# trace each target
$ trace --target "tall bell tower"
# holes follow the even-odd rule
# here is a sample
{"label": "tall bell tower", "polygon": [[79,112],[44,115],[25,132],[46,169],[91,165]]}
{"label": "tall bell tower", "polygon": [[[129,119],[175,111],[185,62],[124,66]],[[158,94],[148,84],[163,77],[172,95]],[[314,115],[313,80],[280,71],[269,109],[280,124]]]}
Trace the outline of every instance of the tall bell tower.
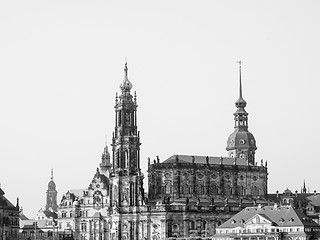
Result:
{"label": "tall bell tower", "polygon": [[110,178],[112,183],[111,192],[111,206],[115,207],[136,206],[141,205],[144,193],[143,186],[143,175],[140,168],[140,139],[139,132],[137,129],[137,103],[136,92],[133,97],[131,94],[132,85],[128,78],[128,70],[127,63],[125,63],[124,74],[124,79],[120,86],[121,93],[119,97],[116,93],[115,108],[115,128],[112,140],[112,164]]}
{"label": "tall bell tower", "polygon": [[56,189],[56,185],[54,181],[53,180],[53,169],[51,169],[51,179],[49,183],[48,184],[48,189],[46,193],[47,193],[46,202],[45,211],[53,212],[57,212],[58,205],[57,204],[57,193],[58,193]]}
{"label": "tall bell tower", "polygon": [[226,150],[228,151],[230,157],[247,159],[248,163],[255,164],[255,152],[257,148],[255,139],[252,133],[248,132],[248,114],[245,109],[247,104],[242,95],[242,90],[241,67],[241,61],[239,61],[239,97],[235,104],[237,111],[233,114],[235,122],[234,131],[228,138]]}

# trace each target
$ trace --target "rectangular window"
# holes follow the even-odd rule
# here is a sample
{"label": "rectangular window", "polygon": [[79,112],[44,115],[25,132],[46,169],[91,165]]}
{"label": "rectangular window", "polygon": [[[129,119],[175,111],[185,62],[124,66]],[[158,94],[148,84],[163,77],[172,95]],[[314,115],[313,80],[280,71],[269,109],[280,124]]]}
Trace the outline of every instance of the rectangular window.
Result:
{"label": "rectangular window", "polygon": [[85,231],[83,232],[87,231],[87,223],[86,222],[82,222],[81,225],[81,231]]}

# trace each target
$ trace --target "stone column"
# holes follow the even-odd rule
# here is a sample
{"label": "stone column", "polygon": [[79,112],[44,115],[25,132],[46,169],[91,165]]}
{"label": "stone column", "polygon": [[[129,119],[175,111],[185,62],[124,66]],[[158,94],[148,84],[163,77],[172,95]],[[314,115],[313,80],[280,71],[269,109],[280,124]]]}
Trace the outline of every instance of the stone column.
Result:
{"label": "stone column", "polygon": [[167,239],[168,235],[167,231],[168,229],[166,225],[166,220],[161,220],[161,230],[160,228],[161,232],[161,239],[163,240]]}
{"label": "stone column", "polygon": [[151,221],[149,218],[147,221],[147,238],[148,240],[151,239]]}
{"label": "stone column", "polygon": [[186,238],[189,237],[189,220],[188,219],[184,219],[184,236],[182,236]]}

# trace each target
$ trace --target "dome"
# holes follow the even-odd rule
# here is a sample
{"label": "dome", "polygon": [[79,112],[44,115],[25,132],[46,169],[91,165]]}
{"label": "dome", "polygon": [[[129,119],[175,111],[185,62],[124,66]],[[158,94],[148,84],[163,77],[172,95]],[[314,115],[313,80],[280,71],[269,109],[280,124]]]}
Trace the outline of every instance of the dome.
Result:
{"label": "dome", "polygon": [[122,91],[130,91],[132,88],[132,83],[127,79],[126,79],[121,83],[120,88]]}
{"label": "dome", "polygon": [[122,91],[130,91],[132,88],[132,84],[128,79],[128,72],[127,63],[125,63],[125,67],[124,72],[125,70],[125,76],[123,81],[120,85],[121,92]]}
{"label": "dome", "polygon": [[237,129],[229,136],[226,149],[229,151],[229,150],[240,149],[246,149],[255,150],[257,149],[256,144],[256,142],[254,136],[250,132],[246,131],[239,131],[239,129]]}
{"label": "dome", "polygon": [[56,185],[54,181],[52,179],[48,184],[48,189],[56,189]]}

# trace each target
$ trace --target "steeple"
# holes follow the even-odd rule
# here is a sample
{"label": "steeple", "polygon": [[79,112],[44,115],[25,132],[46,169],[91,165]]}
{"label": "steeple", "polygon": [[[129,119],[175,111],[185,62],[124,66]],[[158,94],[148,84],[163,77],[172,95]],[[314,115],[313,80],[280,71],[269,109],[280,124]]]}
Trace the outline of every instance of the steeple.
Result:
{"label": "steeple", "polygon": [[247,159],[249,163],[254,164],[254,160],[255,150],[257,149],[256,144],[254,137],[248,130],[248,114],[245,109],[247,102],[243,99],[242,78],[242,62],[238,60],[239,68],[239,97],[235,104],[237,111],[233,114],[235,122],[234,128],[234,132],[229,136],[226,149],[228,152],[230,157],[243,158]]}
{"label": "steeple", "polygon": [[128,78],[128,70],[127,63],[126,61],[124,70],[125,76],[123,81],[120,86],[121,91],[122,91],[120,96],[116,98],[115,110],[116,112],[116,121],[115,131],[113,135],[113,140],[112,144],[113,148],[113,161],[112,165],[114,170],[116,171],[120,169],[127,173],[136,171],[140,169],[138,153],[139,148],[140,144],[140,140],[139,133],[137,129],[137,112],[136,93],[132,96],[130,92],[132,85]]}
{"label": "steeple", "polygon": [[117,97],[116,95],[115,110],[115,129],[112,140],[112,161],[110,173],[110,179],[112,186],[111,205],[117,205],[122,207],[131,206],[138,206],[139,202],[138,199],[143,197],[143,175],[140,168],[140,138],[137,126],[137,107],[136,92],[133,97],[130,92],[132,85],[128,78],[128,69],[126,61],[124,71],[124,79],[120,86],[121,94]]}
{"label": "steeple", "polygon": [[304,179],[303,190],[302,188],[302,193],[307,193],[307,190],[305,181]]}
{"label": "steeple", "polygon": [[100,170],[102,174],[106,174],[107,176],[109,175],[111,166],[110,161],[110,153],[108,152],[108,148],[107,143],[106,141],[103,153],[101,157]]}
{"label": "steeple", "polygon": [[241,61],[238,61],[239,65],[239,97],[235,104],[237,108],[237,110],[234,114],[235,124],[235,128],[238,128],[242,130],[247,130],[248,126],[248,114],[245,110],[246,104],[247,104],[242,95],[242,88],[241,69]]}
{"label": "steeple", "polygon": [[56,185],[54,181],[53,180],[53,167],[51,170],[51,179],[48,184],[48,189],[46,193],[47,193],[46,205],[45,210],[48,211],[52,212],[57,212],[57,194]]}

